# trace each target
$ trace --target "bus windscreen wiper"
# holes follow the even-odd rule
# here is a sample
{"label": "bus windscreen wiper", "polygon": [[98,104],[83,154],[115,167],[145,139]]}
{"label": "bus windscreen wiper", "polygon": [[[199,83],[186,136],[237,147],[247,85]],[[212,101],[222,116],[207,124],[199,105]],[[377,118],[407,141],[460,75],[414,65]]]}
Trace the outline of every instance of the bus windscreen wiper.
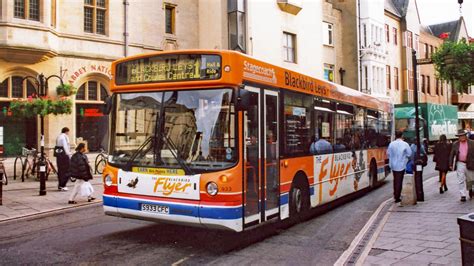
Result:
{"label": "bus windscreen wiper", "polygon": [[166,134],[162,134],[163,140],[165,140],[170,149],[171,154],[173,155],[185,172],[185,174],[190,175],[194,174],[193,173],[193,172],[186,163],[179,153],[179,152],[175,145],[170,138],[167,137]]}
{"label": "bus windscreen wiper", "polygon": [[[145,148],[153,139],[153,137],[151,136],[147,138],[132,155],[127,162],[125,168],[126,170],[130,170],[131,167],[133,162],[138,156],[139,155],[143,154],[145,152],[143,152]],[[148,148],[145,153],[149,150]]]}

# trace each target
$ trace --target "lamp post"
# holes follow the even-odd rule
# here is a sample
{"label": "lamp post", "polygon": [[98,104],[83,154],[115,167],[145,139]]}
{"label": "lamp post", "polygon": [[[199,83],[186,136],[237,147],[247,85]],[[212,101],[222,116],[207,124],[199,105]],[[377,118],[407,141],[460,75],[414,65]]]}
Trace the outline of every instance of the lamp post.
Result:
{"label": "lamp post", "polygon": [[419,119],[419,102],[418,95],[417,72],[417,65],[416,52],[414,49],[412,52],[413,71],[414,79],[414,95],[415,117],[415,123],[416,145],[417,149],[416,150],[415,159],[414,164],[415,162],[415,184],[417,199],[417,201],[424,201],[423,183],[422,172],[423,168],[420,154],[421,154],[420,132],[419,125],[420,124]]}
{"label": "lamp post", "polygon": [[[40,141],[40,148],[41,156],[38,164],[39,170],[40,188],[39,195],[41,196],[46,195],[46,183],[45,185],[46,180],[45,175],[47,166],[45,157],[44,148],[44,115],[40,115],[40,132],[41,136]],[[24,77],[22,81],[26,79],[32,79],[36,84],[38,88],[36,91],[37,97],[43,97],[47,96],[48,87],[48,83],[49,79],[54,77],[59,79],[61,85],[64,85],[62,78],[56,75],[52,75],[45,77],[42,72],[36,77],[28,76]]]}

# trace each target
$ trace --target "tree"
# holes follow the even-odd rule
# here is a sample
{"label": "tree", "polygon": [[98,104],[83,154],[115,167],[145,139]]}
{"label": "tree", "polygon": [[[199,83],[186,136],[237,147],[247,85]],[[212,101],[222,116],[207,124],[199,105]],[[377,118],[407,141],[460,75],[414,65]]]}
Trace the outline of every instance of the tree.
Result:
{"label": "tree", "polygon": [[458,92],[467,94],[469,85],[474,85],[474,43],[468,44],[464,38],[463,40],[457,42],[445,41],[440,47],[432,56],[432,60],[434,64],[437,75],[441,80],[454,81],[454,85]]}

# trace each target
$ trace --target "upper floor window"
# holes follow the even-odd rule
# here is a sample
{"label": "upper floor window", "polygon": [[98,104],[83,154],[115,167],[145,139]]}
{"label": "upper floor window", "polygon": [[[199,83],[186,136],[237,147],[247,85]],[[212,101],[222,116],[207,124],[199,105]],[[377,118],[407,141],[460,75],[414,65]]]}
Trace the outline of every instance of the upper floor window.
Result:
{"label": "upper floor window", "polygon": [[387,89],[390,90],[391,88],[391,73],[390,66],[387,65],[386,68],[386,79]]}
{"label": "upper floor window", "polygon": [[393,42],[396,46],[398,43],[398,32],[397,28],[394,28],[392,29],[393,33]]}
{"label": "upper floor window", "polygon": [[26,19],[36,21],[40,21],[40,0],[14,0],[14,16],[15,18]]}
{"label": "upper floor window", "polygon": [[385,28],[386,42],[389,43],[390,41],[390,36],[389,25],[387,24],[385,24]]}
{"label": "upper floor window", "polygon": [[421,75],[421,89],[422,93],[426,93],[425,78],[425,76],[423,75]]}
{"label": "upper floor window", "polygon": [[334,65],[328,64],[324,64],[324,79],[328,80],[329,81],[334,82]]}
{"label": "upper floor window", "polygon": [[106,34],[106,24],[107,4],[107,0],[84,0],[84,31],[86,32],[99,34],[104,35]]}
{"label": "upper floor window", "polygon": [[426,76],[426,86],[427,94],[431,94],[430,81],[430,76]]}
{"label": "upper floor window", "polygon": [[394,85],[396,90],[399,90],[399,75],[398,71],[399,71],[397,67],[394,67]]}
{"label": "upper floor window", "polygon": [[228,0],[228,20],[229,42],[229,48],[232,50],[238,50],[242,52],[246,52],[246,25],[245,0]]}
{"label": "upper floor window", "polygon": [[367,27],[365,23],[363,26],[363,33],[364,43],[364,47],[367,47]]}
{"label": "upper floor window", "polygon": [[333,24],[325,22],[323,22],[323,43],[324,45],[328,45],[332,46],[333,44]]}
{"label": "upper floor window", "polygon": [[406,33],[406,46],[409,48],[413,48],[413,37],[412,32],[408,31]]}
{"label": "upper floor window", "polygon": [[165,32],[168,34],[175,34],[175,6],[167,4],[165,6]]}
{"label": "upper floor window", "polygon": [[284,61],[294,63],[296,63],[296,35],[291,33],[283,32],[283,57]]}
{"label": "upper floor window", "polygon": [[426,43],[425,42],[424,47],[425,58],[429,58],[429,47],[428,49],[429,45]]}

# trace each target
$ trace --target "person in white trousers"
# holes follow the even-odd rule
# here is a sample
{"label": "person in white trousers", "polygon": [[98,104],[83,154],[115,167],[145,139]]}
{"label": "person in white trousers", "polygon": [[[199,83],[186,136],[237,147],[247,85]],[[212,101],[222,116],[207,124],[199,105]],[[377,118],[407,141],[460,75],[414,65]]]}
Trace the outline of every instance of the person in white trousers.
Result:
{"label": "person in white trousers", "polygon": [[450,168],[451,170],[455,169],[457,173],[457,177],[458,181],[460,194],[461,198],[461,202],[466,202],[466,190],[469,191],[469,196],[472,200],[474,196],[473,188],[474,178],[474,141],[467,139],[467,131],[463,130],[459,130],[457,135],[460,139],[454,143],[450,155]]}
{"label": "person in white trousers", "polygon": [[90,168],[87,157],[84,153],[85,153],[85,144],[81,143],[76,147],[76,153],[71,157],[71,161],[70,168],[71,177],[76,178],[76,181],[68,202],[68,204],[77,204],[75,199],[79,191],[85,191],[87,192],[85,196],[87,196],[89,203],[96,198],[92,197],[93,189],[91,185],[88,181],[92,179],[92,176]]}

